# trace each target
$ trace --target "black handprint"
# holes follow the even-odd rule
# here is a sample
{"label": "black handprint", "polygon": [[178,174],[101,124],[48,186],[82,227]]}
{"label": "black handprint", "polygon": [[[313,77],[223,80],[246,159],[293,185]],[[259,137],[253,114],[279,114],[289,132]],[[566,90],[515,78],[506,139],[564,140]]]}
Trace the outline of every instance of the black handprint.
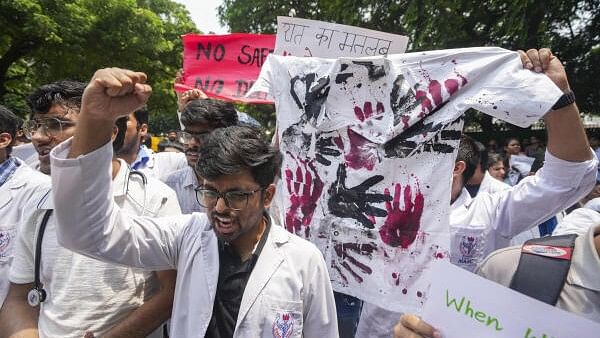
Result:
{"label": "black handprint", "polygon": [[409,127],[410,113],[421,103],[416,98],[411,88],[407,84],[405,87],[405,80],[403,75],[398,75],[394,82],[390,97],[390,104],[394,117],[394,126],[398,125],[402,121],[405,129]]}
{"label": "black handprint", "polygon": [[[462,121],[460,116],[458,119],[446,125],[432,122],[426,123],[422,120],[416,123],[405,131],[389,141],[384,145],[385,157],[390,157],[405,158],[423,152],[429,152],[445,154],[452,153],[456,148],[444,141],[454,142],[460,140],[462,133],[460,130],[446,130],[451,126]],[[428,140],[421,143],[407,140],[420,135],[424,137],[429,133],[435,133],[435,135]]]}
{"label": "black handprint", "polygon": [[374,207],[369,204],[374,203],[379,203],[392,200],[392,196],[378,193],[368,193],[365,191],[385,178],[381,175],[376,175],[367,179],[362,183],[352,188],[346,187],[346,178],[347,176],[345,164],[340,164],[337,171],[337,179],[331,186],[328,191],[330,198],[328,202],[329,211],[336,216],[344,218],[351,218],[355,219],[368,229],[374,229],[374,219],[370,219],[365,215],[381,217],[387,216],[387,212],[383,209]]}
{"label": "black handprint", "polygon": [[343,149],[343,145],[340,136],[334,138],[333,136],[323,137],[322,134],[317,134],[316,149],[315,159],[320,163],[327,166],[331,165],[331,161],[324,157],[327,156],[337,157],[342,154],[340,149]]}
{"label": "black handprint", "polygon": [[[322,107],[328,96],[330,88],[329,84],[330,80],[328,76],[320,78],[315,83],[316,73],[310,73],[303,77],[297,76],[293,77],[290,84],[291,86],[290,92],[292,97],[299,108],[303,110],[306,116],[307,120],[315,120],[319,117]],[[296,82],[303,82],[305,87],[304,100],[304,104],[300,99],[296,90]]]}

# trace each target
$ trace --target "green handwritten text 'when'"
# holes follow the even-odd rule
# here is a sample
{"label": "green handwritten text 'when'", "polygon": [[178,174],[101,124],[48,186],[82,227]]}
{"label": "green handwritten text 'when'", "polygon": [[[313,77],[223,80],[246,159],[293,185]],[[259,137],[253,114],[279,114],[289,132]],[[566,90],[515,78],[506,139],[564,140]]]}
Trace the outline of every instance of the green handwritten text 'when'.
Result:
{"label": "green handwritten text 'when'", "polygon": [[466,299],[463,297],[458,301],[454,298],[450,298],[448,290],[446,290],[446,304],[449,309],[452,305],[458,313],[464,312],[465,315],[489,327],[493,328],[497,331],[503,330],[499,323],[498,319],[491,316],[485,313],[486,312],[479,311],[473,308],[470,300]]}

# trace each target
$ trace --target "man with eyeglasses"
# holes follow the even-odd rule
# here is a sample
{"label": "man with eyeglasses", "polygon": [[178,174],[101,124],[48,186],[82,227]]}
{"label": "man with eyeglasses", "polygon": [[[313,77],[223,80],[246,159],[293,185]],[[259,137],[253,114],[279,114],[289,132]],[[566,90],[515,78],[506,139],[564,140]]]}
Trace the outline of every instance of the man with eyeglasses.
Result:
{"label": "man with eyeglasses", "polygon": [[[48,216],[45,231],[40,231],[45,214],[53,209],[54,200],[49,197],[49,186],[25,202],[19,237],[15,244],[13,261],[8,276],[11,283],[5,306],[0,312],[0,337],[55,337],[76,338],[96,336],[111,337],[144,337],[161,338],[163,333],[162,324],[168,319],[172,306],[175,277],[175,271],[145,271],[99,262],[59,246],[56,239],[57,219],[53,213]],[[42,86],[28,97],[28,102],[34,114],[25,131],[33,141],[40,154],[40,169],[50,174],[48,152],[60,142],[72,136],[77,123],[85,84],[71,81],[61,81]],[[174,192],[160,181],[131,174],[131,170],[125,162],[116,158],[110,158],[105,162],[110,168],[111,180],[107,183],[112,189],[110,197],[128,213],[153,216],[180,215],[180,209]],[[127,122],[125,117],[118,120],[111,130],[111,144],[116,151],[122,146]],[[36,279],[41,283],[46,296],[38,306],[29,302],[31,293],[36,287]],[[72,196],[78,198],[93,191],[82,189]],[[40,232],[43,236],[39,251],[37,245]],[[95,218],[93,213],[85,216]],[[40,258],[36,260],[37,251]]]}
{"label": "man with eyeglasses", "polygon": [[[171,337],[337,337],[337,322],[332,289],[323,257],[315,246],[274,224],[266,211],[275,192],[274,177],[281,164],[281,154],[264,140],[257,129],[239,126],[215,129],[203,142],[196,169],[203,178],[202,189],[198,189],[198,200],[207,208],[207,212],[166,218],[146,218],[127,215],[110,200],[108,167],[104,163],[111,157],[110,132],[114,120],[148,100],[152,88],[145,84],[146,74],[115,68],[98,70],[85,91],[80,119],[73,138],[52,151],[53,191],[59,223],[58,234],[62,245],[102,260],[141,268],[178,269],[174,306],[171,322]],[[96,192],[83,196],[74,196],[83,186]],[[86,217],[92,211],[97,217]]]}
{"label": "man with eyeglasses", "polygon": [[196,99],[188,102],[182,110],[180,121],[183,126],[184,131],[179,134],[184,142],[184,151],[188,165],[184,168],[176,171],[171,174],[165,179],[165,183],[174,190],[176,191],[183,214],[188,214],[194,212],[200,212],[206,210],[197,203],[195,189],[202,180],[194,169],[198,160],[198,152],[204,138],[213,130],[238,124],[238,119],[236,111],[233,104],[223,101],[207,99]]}
{"label": "man with eyeglasses", "polygon": [[8,272],[13,258],[14,249],[22,218],[23,209],[27,201],[39,190],[47,189],[50,184],[49,178],[27,166],[22,160],[12,156],[12,146],[21,120],[4,106],[0,105],[0,308],[3,303],[9,288]]}

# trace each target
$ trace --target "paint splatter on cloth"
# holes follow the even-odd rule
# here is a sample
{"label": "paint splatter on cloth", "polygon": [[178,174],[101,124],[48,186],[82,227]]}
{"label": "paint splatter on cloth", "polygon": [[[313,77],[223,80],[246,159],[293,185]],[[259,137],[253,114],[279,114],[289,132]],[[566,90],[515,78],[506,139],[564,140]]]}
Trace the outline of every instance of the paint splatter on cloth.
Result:
{"label": "paint splatter on cloth", "polygon": [[252,91],[269,92],[276,104],[280,149],[284,156],[281,177],[284,206],[280,206],[287,230],[316,243],[327,261],[334,289],[393,311],[418,311],[427,297],[429,283],[424,274],[435,261],[449,259],[450,240],[448,218],[452,172],[463,125],[463,113],[470,107],[522,127],[535,123],[556,101],[562,93],[546,76],[523,70],[517,53],[498,48],[469,48],[393,55],[387,57],[324,59],[269,56]]}

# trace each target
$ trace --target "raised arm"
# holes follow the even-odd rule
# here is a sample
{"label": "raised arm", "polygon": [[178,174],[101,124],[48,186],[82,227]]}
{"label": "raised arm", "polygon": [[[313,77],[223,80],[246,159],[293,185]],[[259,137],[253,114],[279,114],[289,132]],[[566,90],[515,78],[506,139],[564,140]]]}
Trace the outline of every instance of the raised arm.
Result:
{"label": "raised arm", "polygon": [[[587,194],[593,186],[595,181],[598,163],[588,143],[576,104],[572,103],[561,108],[549,111],[544,117],[547,131],[548,144],[544,166],[533,176],[529,176],[510,189],[489,197],[500,199],[500,203],[491,203],[497,206],[494,221],[494,227],[507,239],[544,221],[573,204]],[[531,49],[526,52],[520,51],[520,55],[525,68],[544,73],[565,93],[570,91],[567,76],[560,60],[551,54],[550,49]]]}
{"label": "raised arm", "polygon": [[[579,111],[576,104],[573,103],[556,110],[552,110],[544,116],[547,132],[547,150],[556,157],[563,160],[573,162],[583,162],[592,158],[592,153],[585,132],[583,125],[580,120]],[[531,49],[526,52],[518,51],[525,67],[532,70],[546,74],[565,94],[571,91],[565,70],[562,64],[558,58],[552,54],[550,50],[545,47],[539,50]]]}
{"label": "raised arm", "polygon": [[181,228],[189,219],[179,216],[157,219],[133,216],[121,211],[113,200],[111,168],[112,151],[111,132],[116,119],[127,114],[146,102],[151,90],[144,82],[146,78],[144,74],[115,68],[98,70],[84,91],[81,109],[73,138],[54,148],[51,153],[52,177],[52,187],[57,223],[57,235],[60,244],[72,250],[105,261],[152,270],[175,269],[177,259],[177,243]]}
{"label": "raised arm", "polygon": [[146,79],[145,73],[116,68],[107,68],[96,71],[84,92],[78,121],[75,129],[73,141],[68,157],[75,158],[99,148],[111,140],[112,132],[115,121],[120,117],[126,116],[146,103],[152,91],[151,87],[145,83]]}

